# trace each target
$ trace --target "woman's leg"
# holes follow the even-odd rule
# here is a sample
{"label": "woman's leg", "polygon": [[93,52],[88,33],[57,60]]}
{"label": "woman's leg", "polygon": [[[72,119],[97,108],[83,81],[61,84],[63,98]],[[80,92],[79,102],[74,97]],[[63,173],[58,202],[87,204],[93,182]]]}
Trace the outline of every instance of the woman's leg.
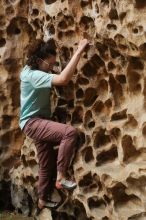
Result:
{"label": "woman's leg", "polygon": [[[77,135],[76,129],[69,125],[59,123],[44,119],[38,118],[33,118],[28,121],[24,129],[24,133],[25,133],[31,138],[35,140],[35,143],[39,143],[38,144],[40,150],[38,153],[38,157],[42,157],[40,155],[44,156],[44,152],[48,152],[45,155],[52,154],[50,149],[49,143],[60,143],[58,153],[57,164],[58,178],[63,177],[64,177],[65,174],[69,165],[72,155],[76,141]],[[46,156],[43,161],[46,161],[49,165],[49,159],[46,158],[51,158]],[[43,182],[43,186],[41,188],[45,187],[46,181],[48,182],[46,177],[43,178],[47,180]],[[42,173],[40,178],[42,178],[44,170],[42,170]],[[43,145],[39,144],[43,142]],[[46,168],[46,172],[48,172],[47,170]],[[42,161],[41,158],[40,161]],[[42,168],[45,169],[45,167]],[[43,146],[42,148],[40,147]],[[40,186],[39,189],[40,191]]]}
{"label": "woman's leg", "polygon": [[53,178],[54,174],[56,171],[55,156],[55,152],[53,148],[53,145],[50,143],[40,141],[36,141],[34,142],[37,149],[37,155],[39,163],[39,173],[38,188],[38,192],[39,198],[45,201],[46,201],[50,192],[52,188],[52,183],[51,185]]}

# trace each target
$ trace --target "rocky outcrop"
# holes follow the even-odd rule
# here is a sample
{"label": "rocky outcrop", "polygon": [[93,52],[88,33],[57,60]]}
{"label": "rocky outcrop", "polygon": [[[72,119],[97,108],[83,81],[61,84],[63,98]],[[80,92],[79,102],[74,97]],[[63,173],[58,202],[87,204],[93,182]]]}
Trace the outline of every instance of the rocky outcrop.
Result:
{"label": "rocky outcrop", "polygon": [[[145,68],[146,51],[146,28],[145,24],[146,16],[146,4],[144,0],[96,0],[73,0],[48,0],[42,1],[20,0],[2,0],[0,4],[0,80],[1,84],[0,93],[1,100],[0,161],[0,180],[11,181],[12,202],[16,209],[20,210],[28,216],[32,211],[31,205],[36,201],[36,191],[38,166],[35,147],[31,140],[27,139],[23,142],[24,138],[18,126],[20,101],[19,100],[19,74],[26,60],[26,53],[28,44],[38,38],[43,38],[46,42],[48,38],[57,48],[60,72],[69,61],[75,50],[80,39],[86,37],[90,40],[90,44],[84,53],[79,63],[75,74],[68,86],[61,88],[56,88],[52,95],[52,108],[55,120],[66,123],[70,123],[80,131],[80,142],[73,166],[74,173],[78,186],[73,193],[62,193],[64,202],[57,212],[52,212],[53,219],[108,220],[144,220],[146,216],[146,148],[145,144],[146,138],[146,116],[145,112],[146,84]],[[43,215],[51,216],[49,211],[45,210]]]}

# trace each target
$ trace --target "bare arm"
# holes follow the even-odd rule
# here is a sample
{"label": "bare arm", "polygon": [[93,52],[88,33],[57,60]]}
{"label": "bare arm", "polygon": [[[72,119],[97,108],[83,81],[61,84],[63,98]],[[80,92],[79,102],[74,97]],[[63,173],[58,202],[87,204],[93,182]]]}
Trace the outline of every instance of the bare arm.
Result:
{"label": "bare arm", "polygon": [[55,85],[64,85],[68,84],[68,83],[72,77],[78,63],[80,59],[81,55],[85,48],[88,43],[87,39],[82,39],[84,40],[81,40],[78,46],[78,48],[71,59],[67,66],[65,68],[60,74],[61,75],[56,75],[53,77],[52,84]]}

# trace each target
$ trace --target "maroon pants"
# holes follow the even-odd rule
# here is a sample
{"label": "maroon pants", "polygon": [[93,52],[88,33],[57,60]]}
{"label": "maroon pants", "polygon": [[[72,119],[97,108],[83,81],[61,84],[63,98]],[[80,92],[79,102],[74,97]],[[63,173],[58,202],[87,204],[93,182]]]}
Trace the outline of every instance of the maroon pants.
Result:
{"label": "maroon pants", "polygon": [[69,125],[64,124],[45,119],[40,118],[36,117],[36,118],[29,119],[25,125],[23,132],[29,137],[33,139],[37,150],[37,154],[39,162],[39,174],[38,191],[38,195],[40,199],[46,200],[49,192],[49,187],[52,175],[53,175],[55,164],[56,163],[54,150],[53,147],[54,145],[59,144],[58,154],[57,159],[57,171],[61,171],[61,172],[65,173],[70,163],[70,162],[74,149],[77,138],[77,133],[76,129]]}

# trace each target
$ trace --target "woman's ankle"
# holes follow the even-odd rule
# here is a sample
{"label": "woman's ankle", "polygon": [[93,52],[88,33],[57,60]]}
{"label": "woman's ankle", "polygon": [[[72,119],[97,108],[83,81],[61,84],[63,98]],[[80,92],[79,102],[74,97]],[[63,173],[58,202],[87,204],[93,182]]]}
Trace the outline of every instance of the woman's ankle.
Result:
{"label": "woman's ankle", "polygon": [[45,205],[45,201],[41,199],[39,199],[38,202],[38,206],[41,210]]}
{"label": "woman's ankle", "polygon": [[57,174],[57,181],[61,180],[61,179],[65,178],[65,174],[62,172],[58,171]]}

